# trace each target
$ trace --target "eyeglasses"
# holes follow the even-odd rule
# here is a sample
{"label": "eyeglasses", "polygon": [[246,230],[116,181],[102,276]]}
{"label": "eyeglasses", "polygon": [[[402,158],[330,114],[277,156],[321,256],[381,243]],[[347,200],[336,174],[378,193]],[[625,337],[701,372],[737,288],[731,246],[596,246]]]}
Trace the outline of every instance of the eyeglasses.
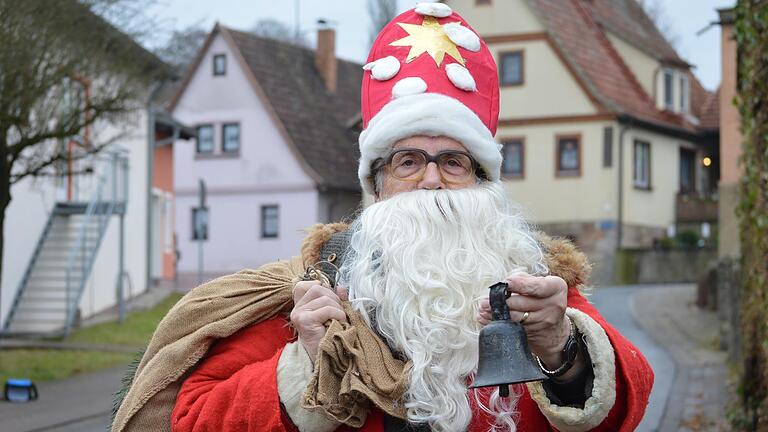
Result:
{"label": "eyeglasses", "polygon": [[419,181],[423,178],[428,164],[434,162],[437,166],[444,181],[451,183],[462,182],[476,173],[477,161],[467,152],[455,150],[447,150],[439,152],[434,156],[421,149],[407,148],[395,151],[382,163],[380,163],[376,169],[386,166],[390,174],[399,180],[408,181]]}

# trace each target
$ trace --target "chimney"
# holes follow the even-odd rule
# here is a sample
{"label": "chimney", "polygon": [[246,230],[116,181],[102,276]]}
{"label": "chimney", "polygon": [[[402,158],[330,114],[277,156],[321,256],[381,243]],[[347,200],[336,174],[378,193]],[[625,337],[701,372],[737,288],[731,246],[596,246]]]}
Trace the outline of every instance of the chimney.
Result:
{"label": "chimney", "polygon": [[326,89],[330,92],[335,92],[337,87],[337,60],[335,54],[335,31],[333,28],[323,27],[318,30],[317,46],[315,56],[315,65],[325,84]]}

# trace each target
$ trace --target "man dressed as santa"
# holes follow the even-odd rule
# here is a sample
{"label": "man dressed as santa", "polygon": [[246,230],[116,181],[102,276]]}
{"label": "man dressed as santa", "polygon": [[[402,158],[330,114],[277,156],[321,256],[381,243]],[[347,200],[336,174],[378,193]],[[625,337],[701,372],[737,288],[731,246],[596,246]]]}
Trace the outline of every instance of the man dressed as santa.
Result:
{"label": "man dressed as santa", "polygon": [[[364,128],[359,140],[361,157],[358,171],[362,187],[376,199],[350,226],[338,224],[320,228],[303,244],[301,270],[314,269],[310,280],[290,279],[291,297],[278,313],[264,319],[249,318],[197,347],[198,356],[178,357],[195,366],[180,369],[170,420],[172,431],[386,431],[429,430],[445,432],[502,430],[517,431],[632,431],[644,414],[653,380],[653,373],[641,353],[609,325],[581,294],[589,267],[583,256],[564,240],[553,240],[532,231],[500,182],[501,153],[494,139],[498,118],[499,89],[496,66],[487,46],[460,16],[441,3],[430,3],[401,14],[382,30],[370,53],[362,86],[362,113]],[[523,324],[531,353],[547,379],[512,386],[509,396],[501,397],[496,389],[471,389],[478,365],[478,333],[491,319],[487,287],[505,281],[511,294],[506,301],[512,320]],[[227,297],[227,285],[221,283],[216,296]],[[189,337],[199,334],[207,326],[201,325]],[[402,379],[387,372],[401,371]],[[228,317],[217,317],[211,326]]]}

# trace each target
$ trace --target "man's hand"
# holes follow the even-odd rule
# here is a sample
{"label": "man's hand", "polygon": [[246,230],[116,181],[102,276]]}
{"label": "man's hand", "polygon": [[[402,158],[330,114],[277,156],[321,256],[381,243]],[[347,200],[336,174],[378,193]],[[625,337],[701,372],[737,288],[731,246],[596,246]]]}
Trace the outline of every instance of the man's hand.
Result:
{"label": "man's hand", "polygon": [[[557,368],[563,363],[562,351],[570,333],[570,324],[565,315],[567,304],[567,285],[562,278],[555,276],[538,277],[522,273],[518,273],[509,277],[505,280],[512,294],[507,300],[507,305],[510,311],[510,317],[512,321],[520,322],[527,311],[528,315],[523,323],[528,339],[529,348],[536,355],[550,368]],[[484,325],[488,324],[492,318],[491,310],[488,298],[484,298],[481,303],[478,315],[479,322]],[[573,375],[569,372],[566,376]]]}
{"label": "man's hand", "polygon": [[[349,322],[341,306],[342,299],[330,289],[323,286],[316,280],[311,281],[301,281],[296,284],[293,292],[294,306],[289,319],[298,332],[298,340],[307,352],[314,363],[320,341],[326,333],[327,329],[324,324],[331,319],[335,319],[341,322]],[[346,290],[340,289],[339,293],[346,301]]]}

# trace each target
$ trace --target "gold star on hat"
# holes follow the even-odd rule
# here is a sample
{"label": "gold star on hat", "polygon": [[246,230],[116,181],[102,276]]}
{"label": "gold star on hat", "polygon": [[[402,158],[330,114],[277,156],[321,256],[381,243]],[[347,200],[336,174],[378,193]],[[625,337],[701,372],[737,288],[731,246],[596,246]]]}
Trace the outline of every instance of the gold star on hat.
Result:
{"label": "gold star on hat", "polygon": [[408,33],[408,36],[391,43],[390,46],[408,46],[411,48],[407,57],[406,63],[410,62],[425,52],[427,52],[433,59],[438,67],[440,67],[446,54],[450,56],[463,66],[465,61],[459,52],[455,43],[448,37],[443,28],[434,17],[426,16],[421,25],[401,23],[396,23]]}

